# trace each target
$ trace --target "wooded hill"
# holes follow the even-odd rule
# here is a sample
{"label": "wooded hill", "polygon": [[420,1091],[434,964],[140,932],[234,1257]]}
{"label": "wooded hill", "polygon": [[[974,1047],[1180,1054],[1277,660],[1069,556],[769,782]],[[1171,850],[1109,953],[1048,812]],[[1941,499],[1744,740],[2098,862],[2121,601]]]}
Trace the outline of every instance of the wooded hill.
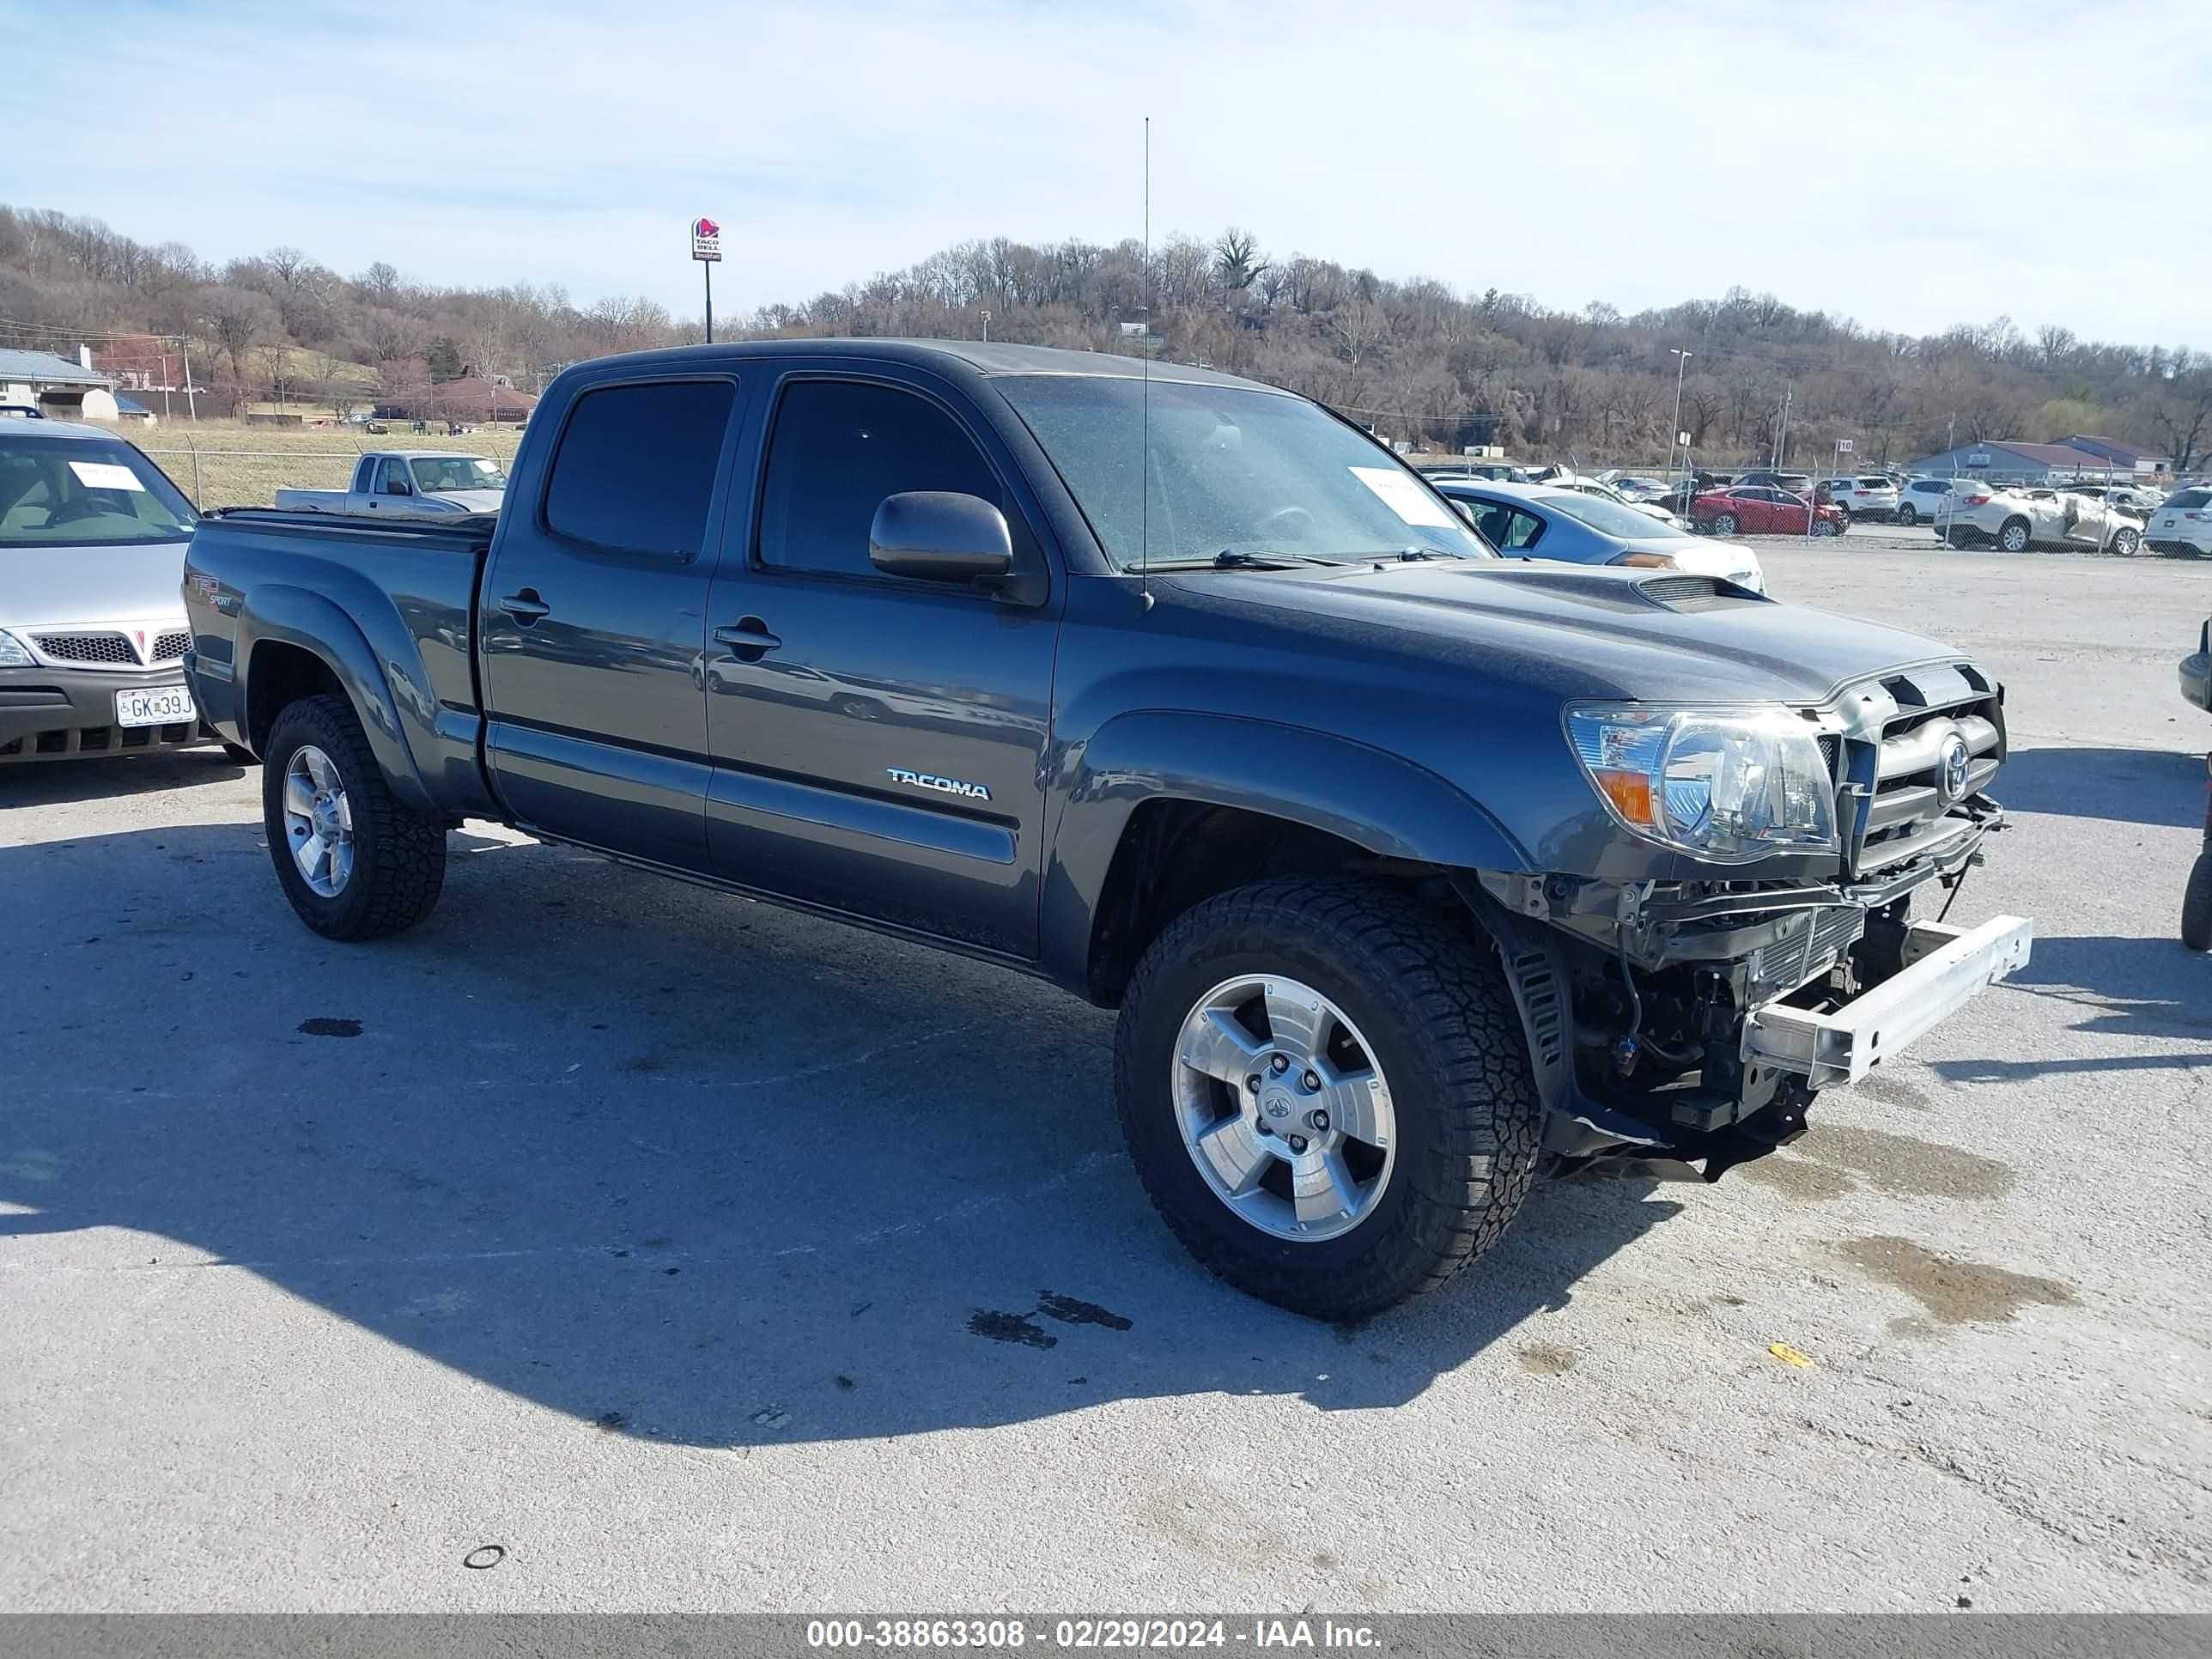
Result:
{"label": "wooded hill", "polygon": [[[2052,325],[2027,335],[2004,316],[1921,337],[1887,332],[1744,290],[1627,315],[1601,301],[1570,312],[1492,289],[1477,294],[1431,276],[1397,280],[1304,254],[1273,256],[1235,228],[1209,241],[1172,236],[1153,249],[1149,296],[1139,244],[967,242],[897,271],[738,319],[746,333],[975,337],[987,325],[993,339],[1157,355],[1285,384],[1355,415],[1384,435],[1440,447],[1496,441],[1515,454],[1598,463],[1653,461],[1668,453],[1680,349],[1692,353],[1682,386],[1681,422],[1701,460],[1767,459],[1787,396],[1789,457],[1816,467],[1847,437],[1864,465],[1906,460],[1958,441],[2095,433],[2166,452],[2183,471],[2201,465],[2212,438],[2212,357],[2190,349],[2101,345]],[[143,245],[92,218],[0,206],[0,344],[54,347],[83,337],[118,361],[155,349],[127,337],[190,335],[198,367],[245,394],[348,404],[475,371],[535,391],[551,368],[582,357],[700,339],[702,325],[649,300],[614,295],[579,305],[560,287],[521,282],[487,290],[436,287],[381,263],[343,276],[289,246],[214,266],[180,244]]]}

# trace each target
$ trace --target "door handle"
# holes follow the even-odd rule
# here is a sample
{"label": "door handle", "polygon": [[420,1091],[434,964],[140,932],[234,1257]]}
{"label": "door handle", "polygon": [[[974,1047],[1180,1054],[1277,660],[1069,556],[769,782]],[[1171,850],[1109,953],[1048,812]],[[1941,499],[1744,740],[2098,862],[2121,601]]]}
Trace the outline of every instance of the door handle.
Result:
{"label": "door handle", "polygon": [[550,614],[551,607],[544,602],[534,588],[526,587],[500,601],[501,607],[520,624],[526,626]]}
{"label": "door handle", "polygon": [[768,629],[763,621],[757,617],[747,616],[740,618],[735,626],[714,629],[712,637],[716,642],[731,647],[734,655],[743,661],[757,661],[765,653],[779,648],[782,641]]}

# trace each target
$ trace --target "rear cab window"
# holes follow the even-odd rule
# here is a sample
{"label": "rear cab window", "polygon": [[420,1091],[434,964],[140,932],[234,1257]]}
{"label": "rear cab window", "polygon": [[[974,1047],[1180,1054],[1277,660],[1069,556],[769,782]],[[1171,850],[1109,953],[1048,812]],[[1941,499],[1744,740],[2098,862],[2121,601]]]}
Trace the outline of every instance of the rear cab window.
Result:
{"label": "rear cab window", "polygon": [[696,558],[703,544],[736,386],[727,380],[653,381],[598,387],[579,396],[568,416],[547,480],[542,512],[545,529],[556,536],[595,550],[679,560]]}

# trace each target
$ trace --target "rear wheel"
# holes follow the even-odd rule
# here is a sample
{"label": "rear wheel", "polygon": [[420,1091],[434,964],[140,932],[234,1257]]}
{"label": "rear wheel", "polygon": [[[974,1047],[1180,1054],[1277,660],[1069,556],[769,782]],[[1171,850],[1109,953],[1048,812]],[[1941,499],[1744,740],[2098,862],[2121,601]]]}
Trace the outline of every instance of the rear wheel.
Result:
{"label": "rear wheel", "polygon": [[434,906],[441,887],[446,860],[445,823],[410,808],[392,794],[350,705],[337,696],[320,696],[295,702],[278,714],[264,747],[263,770],[264,828],[273,864],[288,900],[307,927],[328,938],[356,941],[392,934],[416,924]]}
{"label": "rear wheel", "polygon": [[2212,848],[2209,848],[2197,857],[2185,891],[2182,916],[2181,938],[2187,947],[2197,951],[2212,951]]}
{"label": "rear wheel", "polygon": [[2139,551],[2142,538],[2140,531],[2131,526],[2123,526],[2114,534],[2110,544],[2110,551],[2125,556],[2133,556]]}
{"label": "rear wheel", "polygon": [[1119,1109],[1138,1173],[1160,1213],[1186,1247],[1217,1275],[1250,1294],[1304,1315],[1331,1320],[1367,1316],[1445,1280],[1496,1240],[1521,1205],[1537,1164],[1541,1114],[1517,1012],[1494,957],[1407,896],[1376,883],[1296,879],[1254,884],[1202,903],[1174,921],[1144,955],[1124,1003],[1115,1039]]}
{"label": "rear wheel", "polygon": [[2008,552],[2021,552],[2027,550],[2032,541],[2032,528],[2025,518],[2014,517],[2005,520],[1998,533],[1999,545]]}

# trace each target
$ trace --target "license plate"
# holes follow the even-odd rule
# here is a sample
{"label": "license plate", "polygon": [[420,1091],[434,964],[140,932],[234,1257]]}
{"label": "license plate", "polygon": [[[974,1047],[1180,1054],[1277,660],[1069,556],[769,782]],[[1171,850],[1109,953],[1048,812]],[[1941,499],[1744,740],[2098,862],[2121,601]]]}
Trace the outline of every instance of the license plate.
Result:
{"label": "license plate", "polygon": [[125,728],[172,725],[193,720],[198,716],[187,687],[179,684],[116,692],[116,724]]}

